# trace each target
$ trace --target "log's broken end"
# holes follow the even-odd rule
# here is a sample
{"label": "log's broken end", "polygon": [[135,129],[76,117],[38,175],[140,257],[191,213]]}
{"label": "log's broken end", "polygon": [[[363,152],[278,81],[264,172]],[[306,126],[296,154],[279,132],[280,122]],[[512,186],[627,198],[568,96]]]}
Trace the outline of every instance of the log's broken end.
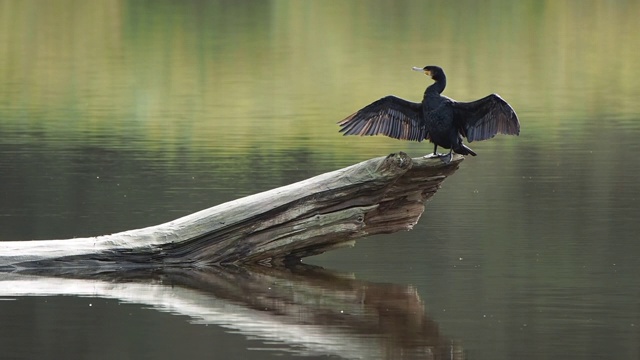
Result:
{"label": "log's broken end", "polygon": [[[410,158],[406,153],[400,152],[381,158],[375,174],[380,174],[362,182],[341,200],[339,205],[331,208],[330,212],[336,221],[333,228],[319,236],[312,236],[304,241],[295,242],[296,247],[289,252],[275,253],[269,251],[261,254],[256,258],[269,254],[266,258],[271,262],[277,263],[285,259],[290,262],[297,261],[304,257],[315,255],[344,246],[353,246],[356,239],[371,235],[411,230],[419,220],[425,209],[425,202],[433,196],[445,179],[456,171],[464,157],[456,154],[449,164],[438,158]],[[337,214],[346,208],[355,209],[354,204],[367,207],[356,207],[362,210],[363,216],[356,226],[349,226],[348,218]],[[314,231],[309,227],[309,233],[302,236],[310,235]],[[380,179],[386,179],[381,186]],[[323,226],[324,231],[329,229]]]}

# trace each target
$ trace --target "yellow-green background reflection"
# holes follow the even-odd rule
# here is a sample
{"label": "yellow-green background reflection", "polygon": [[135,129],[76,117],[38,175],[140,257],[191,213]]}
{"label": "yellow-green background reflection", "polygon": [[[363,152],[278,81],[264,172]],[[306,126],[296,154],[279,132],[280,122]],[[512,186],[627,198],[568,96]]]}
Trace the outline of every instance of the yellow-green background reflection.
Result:
{"label": "yellow-green background reflection", "polygon": [[497,91],[514,106],[523,118],[523,131],[541,141],[557,134],[569,122],[578,132],[587,119],[600,116],[631,117],[640,111],[637,100],[640,54],[635,49],[640,28],[635,18],[640,10],[638,2],[564,1],[479,2],[475,1],[437,2],[334,1],[212,2],[135,1],[59,1],[4,1],[0,15],[0,89],[4,125],[26,121],[60,137],[104,130],[115,134],[135,131],[155,143],[198,147],[215,140],[221,149],[265,143],[265,147],[296,146],[351,153],[376,144],[394,144],[386,140],[352,141],[326,149],[326,142],[337,143],[334,123],[361,106],[389,93],[418,101],[427,79],[407,70],[413,65],[439,64],[449,73],[448,96],[468,101]]}

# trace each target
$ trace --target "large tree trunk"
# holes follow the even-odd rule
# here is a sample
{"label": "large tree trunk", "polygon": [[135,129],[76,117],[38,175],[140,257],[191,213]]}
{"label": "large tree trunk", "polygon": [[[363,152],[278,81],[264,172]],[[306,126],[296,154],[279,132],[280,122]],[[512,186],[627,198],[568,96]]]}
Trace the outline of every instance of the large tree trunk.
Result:
{"label": "large tree trunk", "polygon": [[370,235],[412,229],[424,210],[424,202],[435,193],[444,179],[456,171],[463,156],[455,156],[450,164],[445,164],[438,158],[411,158],[403,153],[373,159],[289,185],[228,202],[160,225],[103,236],[65,240],[11,241],[0,242],[0,271],[53,268],[100,268],[106,271],[136,267],[201,267],[214,264],[247,263],[278,264],[297,261],[303,257],[318,254],[337,247],[353,244],[354,239]]}

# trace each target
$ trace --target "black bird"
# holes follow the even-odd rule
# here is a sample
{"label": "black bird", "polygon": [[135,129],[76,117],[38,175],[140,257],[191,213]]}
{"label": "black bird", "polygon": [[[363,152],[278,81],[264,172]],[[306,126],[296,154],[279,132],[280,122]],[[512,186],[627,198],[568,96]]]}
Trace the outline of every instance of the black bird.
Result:
{"label": "black bird", "polygon": [[[371,103],[338,123],[344,135],[374,135],[381,134],[397,139],[419,141],[428,139],[435,145],[433,156],[444,157],[444,162],[450,162],[454,153],[476,156],[475,152],[463,143],[463,136],[470,142],[490,139],[499,133],[513,135],[518,135],[520,131],[519,120],[513,108],[496,93],[472,102],[458,102],[441,94],[446,86],[446,77],[443,69],[437,66],[425,66],[424,68],[412,67],[416,71],[422,71],[436,82],[426,88],[422,103],[412,102],[390,95]],[[450,149],[449,154],[437,154],[437,146]]]}

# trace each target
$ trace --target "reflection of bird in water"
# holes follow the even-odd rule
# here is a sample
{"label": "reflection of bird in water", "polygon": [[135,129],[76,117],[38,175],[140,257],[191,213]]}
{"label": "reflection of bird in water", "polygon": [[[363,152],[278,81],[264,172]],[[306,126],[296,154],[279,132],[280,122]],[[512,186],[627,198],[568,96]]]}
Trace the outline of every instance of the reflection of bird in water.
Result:
{"label": "reflection of bird in water", "polygon": [[451,149],[444,161],[451,162],[453,152],[463,155],[477,155],[474,151],[462,143],[462,138],[466,137],[469,142],[490,139],[499,133],[513,135],[519,135],[520,125],[516,113],[509,104],[495,93],[473,102],[459,102],[441,95],[446,86],[446,77],[443,69],[437,66],[426,66],[422,68],[414,67],[413,70],[422,71],[436,82],[426,88],[421,104],[412,102],[390,95],[371,103],[338,123],[345,135],[373,135],[382,134],[396,139],[420,141],[427,139],[434,143],[434,156],[442,156],[436,152],[438,146]]}

